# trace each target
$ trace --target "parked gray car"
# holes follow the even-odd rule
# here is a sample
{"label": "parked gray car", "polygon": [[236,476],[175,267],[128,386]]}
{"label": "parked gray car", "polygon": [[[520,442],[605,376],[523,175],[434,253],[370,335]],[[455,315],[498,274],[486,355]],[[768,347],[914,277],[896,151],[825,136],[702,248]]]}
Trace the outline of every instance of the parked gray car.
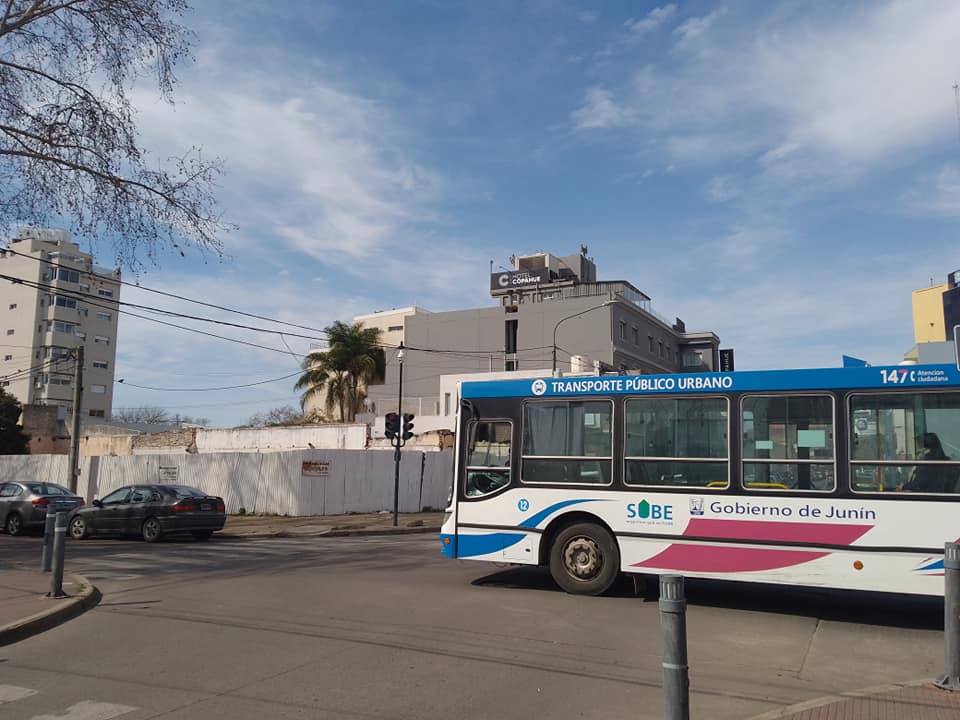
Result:
{"label": "parked gray car", "polygon": [[166,535],[188,533],[200,541],[208,540],[214,532],[223,529],[225,522],[225,505],[222,498],[208,495],[201,490],[189,486],[158,484],[124,486],[87,506],[74,511],[69,520],[69,536],[78,540],[94,535],[141,535],[146,542],[156,542]]}
{"label": "parked gray car", "polygon": [[47,482],[8,481],[0,483],[0,519],[3,523],[3,528],[11,535],[17,535],[29,528],[43,527],[48,512],[70,512],[83,505],[84,500],[63,486]]}

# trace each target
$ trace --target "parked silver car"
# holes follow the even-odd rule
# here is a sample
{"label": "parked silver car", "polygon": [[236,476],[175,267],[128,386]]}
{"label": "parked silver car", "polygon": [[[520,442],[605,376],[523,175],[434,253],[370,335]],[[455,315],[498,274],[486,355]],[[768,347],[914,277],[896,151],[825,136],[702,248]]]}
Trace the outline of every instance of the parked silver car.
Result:
{"label": "parked silver car", "polygon": [[0,518],[7,533],[17,535],[27,528],[36,527],[43,527],[48,512],[71,512],[84,504],[84,500],[63,486],[48,482],[8,481],[0,483]]}

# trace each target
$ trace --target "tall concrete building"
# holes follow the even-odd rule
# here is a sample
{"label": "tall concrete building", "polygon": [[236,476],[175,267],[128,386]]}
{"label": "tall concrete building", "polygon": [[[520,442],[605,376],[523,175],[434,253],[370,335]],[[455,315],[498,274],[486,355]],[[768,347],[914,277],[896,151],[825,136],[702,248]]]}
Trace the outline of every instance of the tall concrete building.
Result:
{"label": "tall concrete building", "polygon": [[[597,267],[584,248],[580,254],[560,257],[545,252],[513,258],[513,270],[490,273],[490,291],[494,306],[447,312],[414,313],[403,317],[403,339],[406,346],[404,377],[404,411],[426,416],[444,416],[451,404],[441,387],[441,376],[491,372],[518,372],[537,371],[541,374],[594,372],[647,373],[701,372],[717,370],[719,338],[712,332],[688,332],[682,319],[670,320],[654,311],[649,297],[625,280],[597,281]],[[399,368],[395,352],[388,349],[386,383],[368,389],[368,406],[378,417],[397,408]]]}
{"label": "tall concrete building", "polygon": [[92,255],[82,252],[66,231],[24,227],[11,241],[7,249],[0,249],[0,277],[0,306],[0,387],[14,395],[23,404],[57,406],[59,419],[65,419],[72,413],[74,373],[73,350],[82,344],[85,355],[81,418],[86,421],[92,418],[111,418],[118,322],[118,303],[120,292],[120,271],[100,268],[94,265]]}

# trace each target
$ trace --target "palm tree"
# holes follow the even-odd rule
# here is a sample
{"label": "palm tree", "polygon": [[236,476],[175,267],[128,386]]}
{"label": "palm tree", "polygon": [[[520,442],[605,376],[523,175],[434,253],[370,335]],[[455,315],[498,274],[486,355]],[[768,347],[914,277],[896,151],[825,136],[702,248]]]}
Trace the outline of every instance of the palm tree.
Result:
{"label": "palm tree", "polygon": [[339,406],[340,422],[354,421],[357,413],[363,410],[368,384],[385,378],[385,358],[383,350],[379,345],[381,331],[377,328],[364,328],[361,323],[347,324],[339,320],[325,328],[330,348],[324,352],[310,354],[304,361],[304,373],[298,380],[294,388],[305,391],[301,398],[301,405],[305,406],[310,399],[326,392],[325,406],[328,413],[332,413],[334,407]]}

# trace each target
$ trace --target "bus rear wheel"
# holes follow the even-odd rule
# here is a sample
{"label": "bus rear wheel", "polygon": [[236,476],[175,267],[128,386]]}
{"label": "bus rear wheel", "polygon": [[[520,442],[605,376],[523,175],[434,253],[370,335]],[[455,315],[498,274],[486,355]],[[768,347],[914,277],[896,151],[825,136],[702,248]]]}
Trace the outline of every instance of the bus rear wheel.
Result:
{"label": "bus rear wheel", "polygon": [[604,528],[594,523],[576,523],[561,530],[554,539],[550,552],[549,566],[552,577],[559,586],[568,593],[584,595],[599,595],[607,591],[617,579],[619,573],[620,559],[618,547],[614,537]]}

